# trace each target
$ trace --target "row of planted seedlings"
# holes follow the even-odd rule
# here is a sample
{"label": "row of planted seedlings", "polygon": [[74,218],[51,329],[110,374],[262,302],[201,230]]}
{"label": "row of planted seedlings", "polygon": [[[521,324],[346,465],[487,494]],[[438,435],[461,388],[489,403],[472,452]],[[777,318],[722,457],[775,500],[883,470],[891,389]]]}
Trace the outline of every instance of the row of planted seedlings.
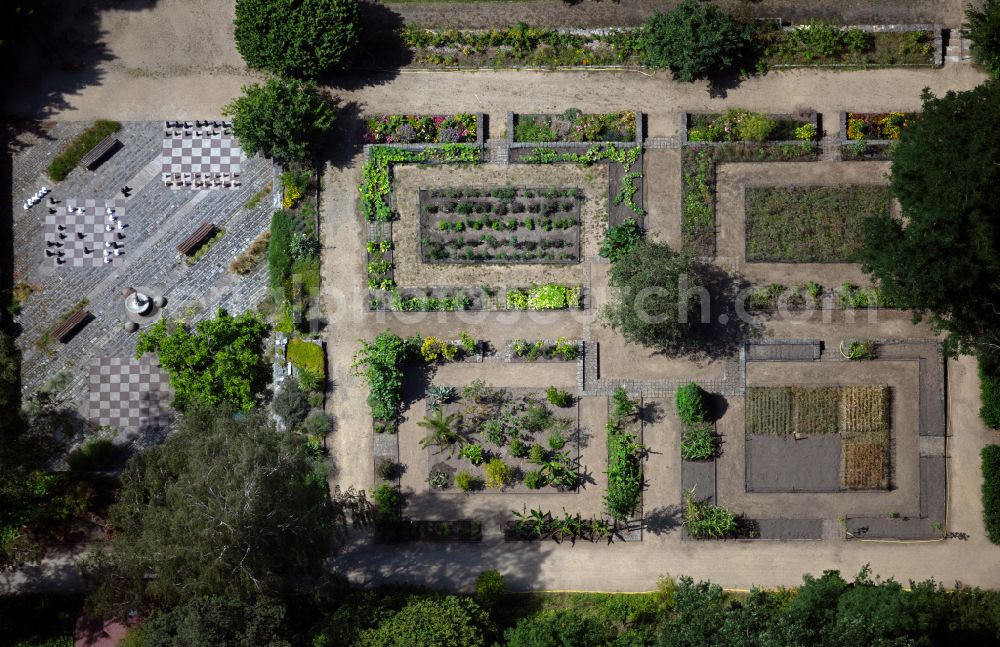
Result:
{"label": "row of planted seedlings", "polygon": [[716,165],[725,162],[737,162],[812,161],[818,159],[819,115],[813,111],[796,114],[765,114],[742,109],[732,109],[724,113],[681,113],[680,136],[682,144],[681,170],[682,188],[681,201],[683,246],[686,250],[698,256],[714,257],[716,252]]}
{"label": "row of planted seedlings", "polygon": [[887,112],[840,112],[840,142],[841,158],[845,160],[892,160],[898,142],[904,131],[920,117],[919,113],[895,111]]}
{"label": "row of planted seedlings", "polygon": [[542,189],[509,187],[483,188],[460,188],[420,189],[419,194],[420,232],[420,254],[423,262],[470,264],[495,263],[574,263],[580,260],[581,199],[583,193],[577,188],[550,188]]}
{"label": "row of planted seedlings", "polygon": [[869,308],[895,309],[901,307],[886,296],[880,287],[864,287],[851,283],[844,283],[837,287],[824,286],[816,281],[809,281],[801,285],[787,285],[777,282],[755,288],[747,294],[745,304],[748,311],[757,312],[770,312],[781,309],[796,311],[819,309],[843,309],[847,310]]}

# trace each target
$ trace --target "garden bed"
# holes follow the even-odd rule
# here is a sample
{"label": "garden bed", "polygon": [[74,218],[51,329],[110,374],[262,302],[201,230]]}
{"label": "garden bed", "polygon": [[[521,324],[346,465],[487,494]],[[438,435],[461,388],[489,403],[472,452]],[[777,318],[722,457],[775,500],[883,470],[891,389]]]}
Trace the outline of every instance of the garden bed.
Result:
{"label": "garden bed", "polygon": [[555,340],[513,340],[505,342],[505,358],[511,363],[537,363],[577,361],[581,354],[581,341],[560,338]]}
{"label": "garden bed", "polygon": [[746,240],[746,258],[748,262],[843,263],[857,262],[863,239],[862,226],[865,218],[888,215],[890,207],[891,197],[888,187],[872,186],[831,187],[748,187],[745,192]]}
{"label": "garden bed", "polygon": [[802,491],[819,492],[858,489],[887,489],[889,482],[889,388],[883,385],[839,387],[749,387],[746,394],[747,491]]}
{"label": "garden bed", "polygon": [[583,308],[582,287],[578,286],[567,286],[551,283],[523,288],[509,288],[506,292],[506,310],[546,310],[579,309]]}
{"label": "garden bed", "polygon": [[756,39],[763,53],[761,61],[764,66],[775,68],[798,67],[874,67],[905,66],[923,67],[939,64],[941,41],[940,27],[932,25],[907,25],[891,26],[871,25],[844,27],[816,21],[809,24],[781,29],[773,24],[763,24],[757,31]]}
{"label": "garden bed", "polygon": [[[427,423],[422,425],[429,436],[437,431],[437,424],[431,425],[428,421],[440,415],[462,440],[451,443],[427,443],[428,476],[432,492],[468,492],[487,491],[524,494],[535,491],[558,492],[574,492],[580,480],[579,450],[580,430],[578,399],[569,395],[570,403],[564,407],[551,404],[542,390],[493,388],[480,380],[463,388],[454,398],[439,404],[440,414],[429,405]],[[499,459],[509,468],[509,478],[502,487],[488,487],[490,461]],[[434,475],[444,474],[437,485]]]}
{"label": "garden bed", "polygon": [[502,187],[491,189],[468,188],[420,189],[419,194],[421,261],[431,263],[572,263],[580,260],[581,190],[577,188],[530,189]]}
{"label": "garden bed", "polygon": [[818,114],[814,111],[809,111],[798,114],[771,114],[757,113],[743,109],[732,109],[724,113],[682,113],[682,142],[783,142],[796,140],[811,141],[817,137],[818,127]]}
{"label": "garden bed", "polygon": [[683,145],[681,155],[681,169],[682,191],[681,203],[682,223],[682,243],[685,250],[698,256],[714,257],[716,253],[716,232],[715,201],[716,165],[720,163],[735,162],[810,161],[818,159],[818,150],[815,142],[809,141],[789,142],[697,142]]}
{"label": "garden bed", "polygon": [[482,143],[482,114],[459,113],[452,115],[377,115],[367,119],[364,140],[365,144],[429,144]]}
{"label": "garden bed", "polygon": [[641,118],[641,113],[629,112],[587,114],[572,108],[561,114],[508,114],[508,143],[534,143],[557,142],[592,143],[608,142],[641,143],[637,136],[641,129],[638,123]]}

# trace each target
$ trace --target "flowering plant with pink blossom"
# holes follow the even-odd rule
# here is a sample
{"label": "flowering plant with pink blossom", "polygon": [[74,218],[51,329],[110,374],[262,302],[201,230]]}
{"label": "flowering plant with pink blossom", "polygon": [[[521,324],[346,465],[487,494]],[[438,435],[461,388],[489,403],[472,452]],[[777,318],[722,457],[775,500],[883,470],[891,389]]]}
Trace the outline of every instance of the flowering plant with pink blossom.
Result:
{"label": "flowering plant with pink blossom", "polygon": [[[405,143],[467,143],[476,141],[478,124],[476,114],[460,113],[453,115],[408,115],[400,114],[375,116],[367,120],[364,141],[369,144]],[[441,132],[445,130],[445,139],[441,138]],[[457,132],[458,140],[454,139]]]}

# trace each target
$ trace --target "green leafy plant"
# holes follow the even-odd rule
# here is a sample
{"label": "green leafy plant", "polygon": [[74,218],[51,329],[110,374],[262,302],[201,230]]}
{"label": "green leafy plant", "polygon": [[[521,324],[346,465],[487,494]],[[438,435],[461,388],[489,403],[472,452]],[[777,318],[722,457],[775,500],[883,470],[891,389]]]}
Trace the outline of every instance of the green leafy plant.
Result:
{"label": "green leafy plant", "polygon": [[628,520],[639,506],[643,482],[641,458],[645,450],[633,434],[621,428],[610,421],[607,426],[608,466],[607,471],[608,485],[604,500],[609,513],[616,521],[623,522]]}
{"label": "green leafy plant", "polygon": [[682,459],[691,461],[702,460],[709,460],[715,457],[717,450],[717,442],[711,423],[701,423],[685,429],[682,434],[680,447]]}
{"label": "green leafy plant", "polygon": [[482,464],[485,460],[485,450],[481,444],[467,444],[460,450],[460,456],[470,461],[472,464],[477,466]]}
{"label": "green leafy plant", "polygon": [[463,447],[465,439],[458,427],[460,423],[460,416],[456,412],[446,415],[441,407],[434,409],[431,416],[427,416],[416,424],[421,427],[431,432],[420,441],[420,447],[425,448],[433,446],[437,448],[439,453],[447,449],[450,455],[454,455],[456,448],[460,448],[464,454],[467,446]]}
{"label": "green leafy plant", "polygon": [[538,443],[531,444],[529,451],[529,460],[533,463],[539,464],[545,461],[547,456],[547,453],[544,447]]}
{"label": "green leafy plant", "polygon": [[436,408],[455,399],[458,395],[454,386],[432,385],[427,392],[427,401],[429,406]]}
{"label": "green leafy plant", "polygon": [[549,386],[546,391],[546,398],[549,403],[555,406],[562,407],[569,407],[573,402],[573,396],[568,391],[559,389],[554,386]]}
{"label": "green leafy plant", "polygon": [[528,456],[530,449],[529,445],[519,438],[515,438],[510,442],[509,449],[510,455],[517,458],[522,458]]}
{"label": "green leafy plant", "polygon": [[513,469],[500,458],[493,458],[485,465],[485,473],[486,477],[485,482],[486,486],[490,488],[499,490],[504,488],[513,478]]}
{"label": "green leafy plant", "polygon": [[970,5],[966,8],[965,15],[968,28],[963,30],[963,36],[972,40],[971,50],[977,64],[995,79],[1000,79],[1000,0],[986,0],[980,9]]}
{"label": "green leafy plant", "polygon": [[719,539],[732,536],[736,533],[737,527],[735,515],[724,507],[710,504],[704,501],[694,500],[693,490],[684,490],[685,515],[684,522],[685,528],[691,536],[697,539]]}
{"label": "green leafy plant", "polygon": [[612,394],[613,415],[618,418],[630,416],[635,414],[637,410],[637,402],[631,399],[624,388],[620,387],[616,387]]}
{"label": "green leafy plant", "polygon": [[384,518],[391,518],[397,515],[402,498],[401,493],[398,487],[386,483],[382,483],[376,487],[373,493],[373,502],[379,515]]}
{"label": "green leafy plant", "polygon": [[859,341],[853,341],[849,344],[847,355],[850,360],[858,361],[871,360],[876,359],[875,344],[872,340],[863,340]]}
{"label": "green leafy plant", "polygon": [[565,438],[561,431],[557,430],[553,430],[548,436],[547,440],[550,448],[556,451],[560,450],[565,446],[566,442]]}
{"label": "green leafy plant", "polygon": [[462,331],[460,337],[460,342],[466,354],[473,355],[477,353],[479,348],[479,342],[465,331]]}
{"label": "green leafy plant", "polygon": [[458,489],[463,492],[469,492],[479,488],[479,482],[471,474],[464,470],[459,470],[455,476],[455,484]]}
{"label": "green leafy plant", "polygon": [[980,380],[980,397],[981,405],[979,413],[983,422],[992,429],[1000,429],[1000,356],[992,352],[983,350],[977,354],[978,373]]}
{"label": "green leafy plant", "polygon": [[738,21],[717,6],[699,3],[694,0],[685,0],[669,13],[656,12],[646,23],[643,36],[645,55],[644,61],[647,66],[655,68],[669,68],[679,80],[687,82],[729,69],[736,63],[751,40],[753,28]]}
{"label": "green leafy plant", "polygon": [[351,369],[353,374],[361,377],[367,382],[370,391],[368,402],[374,419],[384,421],[394,421],[398,415],[402,397],[403,367],[408,359],[414,356],[422,341],[419,337],[405,340],[386,330],[377,336],[372,342],[361,342],[361,347],[354,357]]}
{"label": "green leafy plant", "polygon": [[525,472],[524,477],[524,483],[527,488],[533,490],[539,489],[545,485],[545,479],[539,471],[532,471]]}
{"label": "green leafy plant", "polygon": [[450,477],[446,471],[436,470],[437,471],[432,471],[428,478],[428,482],[431,487],[437,489],[446,489],[450,483]]}
{"label": "green leafy plant", "polygon": [[1000,544],[1000,445],[986,445],[981,453],[983,482],[982,489],[983,517],[989,540],[995,544]]}
{"label": "green leafy plant", "polygon": [[794,133],[796,139],[807,141],[811,141],[815,139],[817,135],[817,131],[816,126],[811,123],[807,123],[795,129]]}
{"label": "green leafy plant", "polygon": [[387,481],[395,480],[399,471],[399,464],[389,458],[383,457],[379,459],[376,465],[376,475],[381,479]]}
{"label": "green leafy plant", "polygon": [[625,220],[620,224],[610,228],[607,233],[601,249],[599,255],[608,259],[612,262],[616,262],[628,254],[632,249],[644,236],[644,232],[635,219],[631,218]]}
{"label": "green leafy plant", "polygon": [[475,598],[478,603],[488,608],[496,606],[503,599],[506,592],[506,585],[503,577],[497,570],[485,570],[477,578],[476,583]]}

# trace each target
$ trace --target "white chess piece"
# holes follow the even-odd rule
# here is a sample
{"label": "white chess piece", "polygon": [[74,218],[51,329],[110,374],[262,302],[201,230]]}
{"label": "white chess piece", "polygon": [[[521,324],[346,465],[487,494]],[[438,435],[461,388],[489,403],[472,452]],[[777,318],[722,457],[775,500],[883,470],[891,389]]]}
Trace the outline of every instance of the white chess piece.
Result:
{"label": "white chess piece", "polygon": [[124,253],[122,249],[116,248],[114,251],[114,256],[120,256]]}
{"label": "white chess piece", "polygon": [[115,219],[117,220],[116,227],[118,230],[122,230],[123,228],[123,224],[121,220],[119,220]]}
{"label": "white chess piece", "polygon": [[26,200],[23,204],[23,208],[24,210],[28,210],[30,207],[29,203]]}
{"label": "white chess piece", "polygon": [[49,192],[49,190],[47,187],[43,186],[41,188],[41,192],[43,196]]}
{"label": "white chess piece", "polygon": [[113,258],[107,257],[104,258],[104,263],[107,264],[111,263]]}
{"label": "white chess piece", "polygon": [[113,227],[109,224],[105,226],[105,232],[111,232],[113,229]]}

